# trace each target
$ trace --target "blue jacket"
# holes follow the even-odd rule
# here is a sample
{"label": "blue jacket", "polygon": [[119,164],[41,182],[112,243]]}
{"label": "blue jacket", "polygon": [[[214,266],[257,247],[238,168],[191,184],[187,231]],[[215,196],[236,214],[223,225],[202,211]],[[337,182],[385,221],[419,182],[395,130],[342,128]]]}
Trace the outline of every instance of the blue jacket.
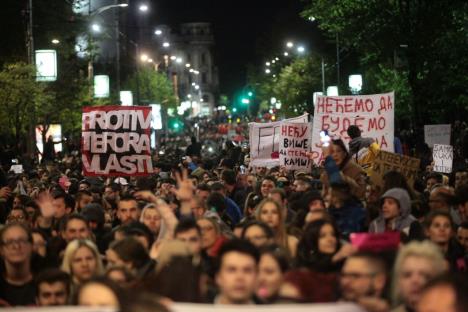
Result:
{"label": "blue jacket", "polygon": [[239,223],[242,218],[242,213],[240,209],[236,203],[230,198],[226,196],[225,198],[225,202],[227,206],[226,212],[231,218],[234,224],[235,224]]}
{"label": "blue jacket", "polygon": [[365,228],[364,226],[366,218],[366,214],[363,206],[361,202],[355,199],[352,199],[344,204],[342,208],[329,208],[329,213],[335,220],[339,230],[341,233],[343,238],[348,239],[349,234],[357,232],[364,232]]}

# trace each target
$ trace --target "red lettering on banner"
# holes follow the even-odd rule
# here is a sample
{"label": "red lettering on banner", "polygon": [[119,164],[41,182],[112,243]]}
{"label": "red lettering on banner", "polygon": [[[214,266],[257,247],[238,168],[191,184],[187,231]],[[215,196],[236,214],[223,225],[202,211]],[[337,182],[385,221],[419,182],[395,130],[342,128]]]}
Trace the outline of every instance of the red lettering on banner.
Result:
{"label": "red lettering on banner", "polygon": [[366,99],[365,102],[365,107],[367,112],[372,112],[373,110],[374,105],[371,99]]}
{"label": "red lettering on banner", "polygon": [[358,112],[364,111],[364,102],[362,98],[356,98],[355,103],[355,111]]}
{"label": "red lettering on banner", "polygon": [[381,149],[388,148],[388,144],[386,140],[384,135],[383,134],[381,139],[380,146]]}
{"label": "red lettering on banner", "polygon": [[323,115],[322,118],[322,129],[325,130],[329,130],[330,126],[329,122],[328,124],[328,119],[331,117],[328,115]]}
{"label": "red lettering on banner", "polygon": [[332,132],[332,133],[337,131],[338,129],[339,131],[340,125],[340,117],[333,118],[335,117],[331,116],[330,115],[330,120],[332,124],[332,126],[335,126],[335,128],[330,128],[329,131]]}
{"label": "red lettering on banner", "polygon": [[378,111],[378,115],[379,113],[380,115],[383,110],[385,112],[393,109],[393,104],[391,101],[390,95],[389,97],[388,95],[386,99],[383,95],[381,98],[380,96],[380,107]]}
{"label": "red lettering on banner", "polygon": [[352,101],[354,99],[350,98],[345,98],[345,102],[344,107],[345,107],[344,111],[347,113],[350,113],[355,112],[355,108],[353,108]]}
{"label": "red lettering on banner", "polygon": [[385,118],[381,116],[378,119],[374,117],[369,119],[367,131],[376,130],[382,130],[385,128],[386,122]]}

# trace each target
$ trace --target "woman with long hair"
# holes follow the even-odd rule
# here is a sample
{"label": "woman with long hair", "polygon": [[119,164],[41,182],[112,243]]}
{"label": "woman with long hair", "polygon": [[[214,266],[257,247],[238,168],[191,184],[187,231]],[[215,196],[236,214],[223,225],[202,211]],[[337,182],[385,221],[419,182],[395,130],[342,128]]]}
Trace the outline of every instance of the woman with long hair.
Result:
{"label": "woman with long hair", "polygon": [[275,242],[279,245],[286,249],[292,257],[295,257],[297,248],[298,240],[295,236],[289,235],[287,234],[285,222],[286,217],[284,214],[284,210],[278,202],[270,198],[266,198],[257,206],[255,214],[257,220],[266,223],[275,233]]}

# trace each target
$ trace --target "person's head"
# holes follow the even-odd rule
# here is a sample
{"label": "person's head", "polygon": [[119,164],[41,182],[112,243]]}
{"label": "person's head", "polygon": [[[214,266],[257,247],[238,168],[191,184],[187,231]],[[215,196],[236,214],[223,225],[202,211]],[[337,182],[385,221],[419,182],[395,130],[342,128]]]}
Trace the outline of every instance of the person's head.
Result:
{"label": "person's head", "polygon": [[277,295],[283,281],[283,275],[290,268],[287,252],[279,246],[276,245],[264,246],[260,251],[260,259],[258,267],[258,275],[256,291],[256,295],[260,298],[267,300],[271,299]]}
{"label": "person's head", "polygon": [[284,210],[280,203],[270,198],[266,198],[257,206],[255,214],[257,220],[261,221],[269,225],[272,229],[277,229],[283,226],[285,221]]}
{"label": "person's head", "polygon": [[206,206],[206,201],[205,201],[200,197],[196,195],[197,196],[194,196],[190,202],[192,214],[193,215],[195,219],[201,218],[205,213],[207,209]]}
{"label": "person's head", "polygon": [[462,220],[467,221],[468,221],[468,184],[463,184],[463,185],[457,188],[455,192],[455,197],[458,210],[459,213]]}
{"label": "person's head", "polygon": [[129,195],[125,195],[120,197],[117,206],[117,217],[122,224],[127,224],[139,220],[141,212],[137,201],[133,196]]}
{"label": "person's head", "polygon": [[28,215],[29,219],[32,219],[35,214],[40,212],[40,211],[39,207],[35,201],[31,200],[31,201],[26,202],[24,206],[25,206],[25,209]]}
{"label": "person's head", "polygon": [[75,202],[73,198],[69,194],[62,192],[58,192],[52,197],[54,197],[53,204],[55,207],[56,211],[54,217],[57,219],[59,219],[66,215],[71,213],[73,210],[75,206]]}
{"label": "person's head", "polygon": [[236,175],[234,171],[235,170],[227,169],[225,170],[223,170],[221,174],[221,179],[224,183],[226,186],[233,187],[236,185]]}
{"label": "person's head", "polygon": [[429,206],[431,210],[443,210],[450,211],[451,206],[455,204],[455,199],[453,190],[450,188],[445,186],[435,185],[429,195]]}
{"label": "person's head", "polygon": [[258,268],[259,256],[257,249],[249,241],[235,239],[226,243],[220,248],[216,270],[215,279],[220,291],[220,302],[226,304],[245,304],[250,302],[255,292],[256,281]]}
{"label": "person's head", "polygon": [[82,191],[78,191],[75,197],[75,210],[79,212],[81,212],[84,207],[88,204],[89,204],[93,201],[93,197],[90,191],[86,190],[80,190]]}
{"label": "person's head", "polygon": [[43,231],[39,229],[34,229],[31,231],[33,243],[33,252],[41,256],[42,257],[46,257],[47,253],[47,236],[44,231]]}
{"label": "person's head", "polygon": [[202,201],[206,203],[206,201],[208,198],[211,192],[210,186],[206,184],[203,183],[198,185],[196,190],[196,194]]}
{"label": "person's head", "polygon": [[124,288],[130,286],[135,279],[135,275],[126,267],[122,265],[123,266],[111,266],[106,269],[105,276],[110,280],[116,283],[122,287]]}
{"label": "person's head", "polygon": [[254,174],[251,174],[247,175],[247,180],[246,178],[247,185],[251,190],[255,190],[257,186],[257,178]]}
{"label": "person's head", "polygon": [[225,196],[220,193],[216,192],[212,192],[209,196],[206,202],[206,204],[207,208],[211,211],[216,211],[220,216],[224,214],[227,208],[226,199],[225,201]]}
{"label": "person's head", "polygon": [[395,188],[400,188],[404,189],[407,191],[411,190],[410,189],[407,180],[404,175],[400,172],[392,170],[384,174],[383,179],[384,184],[383,189],[384,192],[390,189]]}
{"label": "person's head", "polygon": [[244,227],[241,234],[241,238],[250,241],[254,245],[259,248],[274,243],[274,233],[271,227],[265,223],[261,221],[252,221],[247,224]]}
{"label": "person's head", "polygon": [[29,226],[29,216],[27,212],[22,206],[17,206],[19,207],[12,208],[8,214],[6,221],[6,224],[10,224],[17,223],[22,224],[25,226]]}
{"label": "person's head", "polygon": [[104,193],[103,195],[105,200],[111,203],[115,203],[117,200],[119,196],[119,192],[121,191],[121,187],[119,184],[115,183],[111,183],[104,188]]}
{"label": "person's head", "polygon": [[431,172],[426,178],[426,190],[429,192],[431,192],[433,188],[436,184],[441,184],[443,179],[442,174],[434,172]]}
{"label": "person's head", "polygon": [[263,198],[267,198],[271,190],[275,188],[276,184],[276,179],[272,176],[268,176],[264,177],[261,183],[260,190],[261,194]]}
{"label": "person's head", "polygon": [[353,139],[361,136],[361,131],[358,126],[354,125],[350,125],[347,130],[347,133],[350,138]]}
{"label": "person's head", "polygon": [[117,284],[106,278],[98,277],[90,280],[84,283],[78,288],[75,301],[77,305],[81,306],[94,307],[107,307],[119,310],[121,306],[121,302],[123,295],[122,291]]}
{"label": "person's head", "polygon": [[79,191],[83,190],[87,190],[89,189],[91,185],[89,181],[85,179],[79,182],[78,187]]}
{"label": "person's head", "polygon": [[191,219],[182,219],[177,225],[174,231],[174,236],[175,238],[184,242],[187,244],[194,255],[199,255],[201,251],[202,245],[202,231],[200,227],[196,222]]}
{"label": "person's head", "polygon": [[251,192],[247,197],[245,202],[244,209],[244,216],[247,218],[252,218],[255,212],[257,206],[261,201],[262,197],[257,194],[253,192]]}
{"label": "person's head", "polygon": [[297,192],[305,192],[311,189],[311,183],[310,179],[304,176],[298,176],[294,181],[292,185],[292,189]]}
{"label": "person's head", "polygon": [[407,191],[401,188],[392,188],[387,191],[382,195],[381,200],[381,213],[383,217],[386,221],[390,220],[394,220],[401,216],[405,216],[409,215],[411,207],[411,201],[409,195]]}
{"label": "person's head", "polygon": [[457,239],[460,244],[464,247],[465,253],[468,253],[468,222],[466,221],[461,224],[460,225],[457,230]]}
{"label": "person's head", "polygon": [[18,224],[10,224],[3,227],[0,231],[0,241],[1,251],[0,255],[1,255],[6,265],[17,266],[17,265],[28,264],[30,263],[32,252],[32,237],[30,232],[24,225]]}
{"label": "person's head", "polygon": [[450,213],[443,211],[432,211],[427,217],[425,221],[425,234],[430,240],[436,244],[443,246],[447,246],[450,240],[454,233],[454,224],[452,219]]}
{"label": "person's head", "polygon": [[208,218],[204,217],[197,220],[197,224],[201,230],[202,241],[202,249],[208,249],[212,247],[221,235],[221,232],[220,227],[216,220],[212,218]]}
{"label": "person's head", "polygon": [[467,185],[468,183],[468,171],[466,170],[458,170],[455,174],[455,182],[454,184],[455,188],[458,188],[462,186],[463,185]]}
{"label": "person's head", "polygon": [[466,295],[466,291],[468,288],[468,284],[466,276],[454,275],[444,275],[430,281],[426,286],[416,307],[416,312],[433,312],[437,311],[452,312],[465,312],[468,305],[468,298]]}
{"label": "person's head", "polygon": [[86,205],[81,212],[81,213],[87,221],[89,227],[91,231],[97,231],[101,230],[104,226],[106,221],[105,216],[106,213],[101,205],[97,203],[91,203],[87,205]]}
{"label": "person's head", "polygon": [[89,240],[72,240],[66,247],[62,263],[61,269],[71,275],[72,279],[75,284],[80,284],[103,272],[103,266],[99,252],[95,244]]}
{"label": "person's head", "polygon": [[108,266],[124,266],[128,269],[135,273],[142,267],[147,264],[150,259],[147,251],[143,245],[138,240],[133,237],[127,237],[121,240],[112,242],[106,252],[106,258]]}
{"label": "person's head", "polygon": [[340,285],[342,297],[345,301],[351,301],[355,302],[363,297],[381,297],[387,281],[387,271],[385,261],[375,254],[360,252],[347,258],[343,266],[340,277]]}
{"label": "person's head", "polygon": [[414,241],[404,246],[399,250],[394,267],[392,294],[394,303],[396,305],[403,303],[409,308],[414,309],[416,304],[420,298],[422,290],[429,280],[442,273],[448,269],[443,256],[439,248],[432,243],[427,241],[419,242]]}
{"label": "person's head", "polygon": [[287,203],[287,200],[286,193],[283,189],[279,188],[275,188],[271,190],[268,196],[268,197],[273,199],[280,203],[281,205],[285,207]]}
{"label": "person's head", "polygon": [[339,234],[338,229],[335,223],[326,219],[319,219],[308,224],[298,245],[298,249],[297,260],[300,265],[309,266],[309,261],[313,256],[320,255],[326,255],[330,257],[336,253],[340,247]]}
{"label": "person's head", "polygon": [[161,226],[161,215],[158,210],[155,204],[150,203],[146,205],[143,209],[141,213],[140,220],[140,222],[146,225],[151,232],[155,235],[159,233]]}
{"label": "person's head", "polygon": [[336,139],[338,140],[332,140],[332,144],[330,145],[331,151],[331,156],[339,167],[341,167],[350,159],[350,155],[344,143],[341,139]]}
{"label": "person's head", "polygon": [[75,239],[89,239],[91,234],[88,224],[87,220],[82,215],[78,214],[72,214],[65,216],[61,223],[61,236],[67,243]]}
{"label": "person's head", "polygon": [[70,275],[56,268],[46,269],[40,272],[35,279],[36,295],[36,304],[39,306],[52,306],[67,305],[70,295],[70,290],[71,282]]}

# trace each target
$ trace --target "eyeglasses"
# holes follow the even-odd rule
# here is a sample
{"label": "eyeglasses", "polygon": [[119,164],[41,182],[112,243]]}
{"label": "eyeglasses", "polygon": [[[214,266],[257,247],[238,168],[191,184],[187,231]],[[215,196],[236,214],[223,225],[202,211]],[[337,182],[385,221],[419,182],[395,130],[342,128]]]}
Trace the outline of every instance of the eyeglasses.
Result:
{"label": "eyeglasses", "polygon": [[7,221],[21,221],[25,220],[25,216],[21,215],[22,216],[13,216],[11,215],[7,217]]}
{"label": "eyeglasses", "polygon": [[15,245],[22,247],[30,243],[29,239],[25,238],[19,238],[21,239],[3,241],[2,244],[5,247],[10,249]]}

